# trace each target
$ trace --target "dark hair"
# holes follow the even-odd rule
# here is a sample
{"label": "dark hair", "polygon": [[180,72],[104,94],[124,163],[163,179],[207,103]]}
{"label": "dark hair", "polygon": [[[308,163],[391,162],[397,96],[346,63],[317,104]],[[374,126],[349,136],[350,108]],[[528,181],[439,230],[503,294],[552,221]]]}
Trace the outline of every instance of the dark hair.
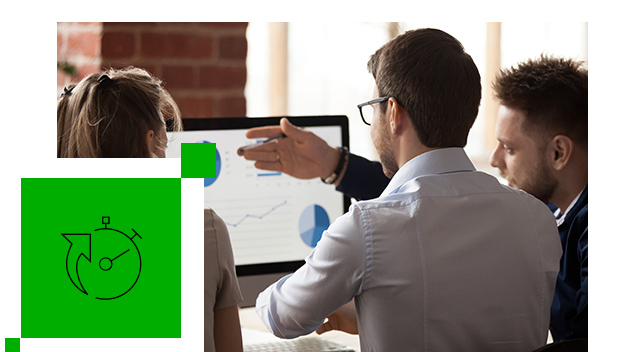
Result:
{"label": "dark hair", "polygon": [[542,55],[534,60],[530,59],[506,70],[502,70],[493,84],[495,95],[502,105],[512,109],[523,110],[526,114],[525,123],[522,127],[525,132],[536,131],[549,139],[558,134],[566,135],[583,148],[587,148],[588,138],[588,70],[583,67],[583,62],[570,59],[550,57]]}
{"label": "dark hair", "polygon": [[[175,125],[175,130],[181,130],[181,121],[179,109],[170,95],[161,85],[161,81],[142,69],[131,67],[121,70],[111,70],[88,75],[79,83],[66,88],[57,104],[58,136],[58,144],[57,153],[58,157],[150,157],[154,155],[146,140],[146,131],[153,130],[156,138],[166,127],[165,119],[172,119]],[[157,148],[166,148],[159,142]]]}
{"label": "dark hair", "polygon": [[[368,71],[373,74],[380,96],[392,96],[408,113],[420,140],[425,146],[440,148],[465,146],[469,132],[476,118],[481,98],[481,86],[479,72],[471,57],[467,54],[459,41],[445,32],[435,29],[416,29],[398,36],[377,50],[371,57],[368,63]],[[380,109],[386,109],[387,102],[383,102]]]}

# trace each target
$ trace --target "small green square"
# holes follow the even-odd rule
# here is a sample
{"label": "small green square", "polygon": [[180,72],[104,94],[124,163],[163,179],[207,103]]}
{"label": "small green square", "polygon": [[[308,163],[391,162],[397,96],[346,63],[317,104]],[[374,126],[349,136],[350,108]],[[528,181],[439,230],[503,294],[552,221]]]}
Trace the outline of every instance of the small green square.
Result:
{"label": "small green square", "polygon": [[181,180],[177,178],[165,179],[147,178],[125,179],[88,179],[45,178],[21,180],[21,338],[181,338]]}
{"label": "small green square", "polygon": [[181,178],[217,178],[217,158],[216,143],[181,143]]}
{"label": "small green square", "polygon": [[18,338],[5,338],[5,351],[8,352],[19,352],[20,350],[20,339]]}

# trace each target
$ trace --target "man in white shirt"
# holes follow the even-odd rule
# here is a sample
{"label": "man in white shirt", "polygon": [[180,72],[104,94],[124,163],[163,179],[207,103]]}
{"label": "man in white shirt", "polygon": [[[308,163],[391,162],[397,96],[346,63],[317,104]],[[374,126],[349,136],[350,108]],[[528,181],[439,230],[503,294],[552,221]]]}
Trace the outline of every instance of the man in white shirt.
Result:
{"label": "man in white shirt", "polygon": [[[257,299],[256,310],[268,328],[277,336],[290,338],[310,333],[321,327],[325,318],[353,300],[362,351],[417,351],[426,350],[529,351],[546,343],[550,310],[561,253],[554,217],[544,204],[526,193],[503,186],[492,176],[476,171],[463,149],[470,129],[476,117],[481,96],[480,76],[471,58],[455,38],[439,30],[423,29],[407,32],[386,44],[371,57],[368,66],[376,82],[374,100],[361,105],[363,120],[372,126],[371,134],[385,173],[392,180],[379,198],[356,203],[329,227],[303,267],[269,287]],[[366,111],[373,106],[373,116]]]}

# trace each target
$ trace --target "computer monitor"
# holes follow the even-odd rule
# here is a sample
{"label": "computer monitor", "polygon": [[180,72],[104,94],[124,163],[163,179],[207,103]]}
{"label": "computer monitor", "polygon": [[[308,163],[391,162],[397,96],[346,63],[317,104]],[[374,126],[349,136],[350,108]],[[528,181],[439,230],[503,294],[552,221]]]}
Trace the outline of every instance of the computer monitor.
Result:
{"label": "computer monitor", "polygon": [[[184,132],[168,133],[167,157],[180,157],[180,143],[217,143],[216,160],[204,160],[203,163],[216,162],[216,177],[204,179],[204,205],[211,208],[225,221],[230,234],[236,265],[236,270],[244,300],[239,306],[254,306],[257,295],[269,285],[300,267],[330,223],[347,211],[351,200],[318,179],[299,180],[280,172],[257,170],[253,163],[237,155],[237,148],[260,141],[245,138],[245,132],[251,127],[278,125],[280,117],[234,118],[187,118],[183,120]],[[348,120],[346,116],[298,116],[288,118],[291,123],[306,128],[322,138],[331,146],[349,146]]]}

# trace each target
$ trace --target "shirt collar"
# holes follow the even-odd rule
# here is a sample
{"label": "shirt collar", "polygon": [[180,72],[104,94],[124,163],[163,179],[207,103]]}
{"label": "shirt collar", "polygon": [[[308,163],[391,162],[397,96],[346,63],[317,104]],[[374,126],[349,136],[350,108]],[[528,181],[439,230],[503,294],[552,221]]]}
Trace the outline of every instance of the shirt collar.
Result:
{"label": "shirt collar", "polygon": [[419,176],[435,174],[443,174],[455,172],[467,172],[476,171],[474,166],[466,154],[463,148],[443,148],[426,152],[417,156],[410,160],[401,167],[391,180],[386,188],[380,196],[388,195],[394,193],[403,185],[407,182]]}
{"label": "shirt collar", "polygon": [[584,190],[582,190],[572,201],[569,205],[565,212],[561,215],[561,209],[558,208],[554,213],[555,219],[556,217],[556,222],[558,227],[562,225],[565,221],[566,217],[570,211],[572,209],[579,199]]}

